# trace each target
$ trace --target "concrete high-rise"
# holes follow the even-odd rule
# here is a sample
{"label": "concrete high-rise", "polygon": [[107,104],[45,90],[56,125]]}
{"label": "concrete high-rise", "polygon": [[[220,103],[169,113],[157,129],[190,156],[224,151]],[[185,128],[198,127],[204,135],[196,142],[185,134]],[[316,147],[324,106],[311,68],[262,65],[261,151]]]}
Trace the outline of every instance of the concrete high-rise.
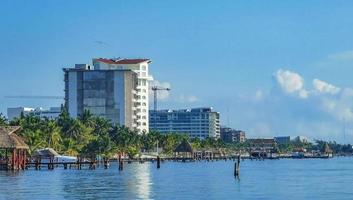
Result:
{"label": "concrete high-rise", "polygon": [[149,82],[153,80],[152,76],[149,75],[149,64],[152,62],[148,59],[119,59],[121,58],[114,59],[98,58],[94,58],[93,61],[93,65],[95,70],[131,70],[137,74],[136,102],[135,102],[137,122],[137,128],[139,132],[148,131],[149,129]]}
{"label": "concrete high-rise", "polygon": [[77,117],[83,114],[85,110],[89,110],[94,115],[103,117],[111,121],[112,123],[124,126],[134,130],[138,130],[142,127],[138,126],[135,103],[137,102],[136,95],[137,83],[137,73],[129,69],[107,68],[91,66],[86,64],[76,64],[74,68],[67,68],[63,69],[65,74],[65,104],[71,117]]}

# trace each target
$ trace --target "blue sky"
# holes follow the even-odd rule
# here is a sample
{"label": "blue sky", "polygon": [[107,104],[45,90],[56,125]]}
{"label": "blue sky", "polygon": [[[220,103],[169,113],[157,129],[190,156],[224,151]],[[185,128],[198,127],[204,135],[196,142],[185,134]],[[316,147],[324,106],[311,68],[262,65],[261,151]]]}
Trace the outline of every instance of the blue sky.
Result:
{"label": "blue sky", "polygon": [[[170,95],[161,99],[160,106],[164,108],[176,108],[212,106],[221,113],[222,124],[246,131],[249,136],[306,135],[312,138],[332,139],[342,142],[353,142],[353,89],[353,38],[353,1],[220,1],[78,1],[25,1],[3,0],[0,9],[0,56],[1,62],[0,81],[0,112],[6,113],[6,108],[13,106],[57,106],[62,102],[55,100],[5,99],[4,95],[63,95],[63,77],[62,68],[71,66],[76,63],[90,63],[92,57],[146,57],[152,59],[151,72],[160,83],[170,85],[172,89]],[[344,121],[346,125],[346,135],[342,134]]]}

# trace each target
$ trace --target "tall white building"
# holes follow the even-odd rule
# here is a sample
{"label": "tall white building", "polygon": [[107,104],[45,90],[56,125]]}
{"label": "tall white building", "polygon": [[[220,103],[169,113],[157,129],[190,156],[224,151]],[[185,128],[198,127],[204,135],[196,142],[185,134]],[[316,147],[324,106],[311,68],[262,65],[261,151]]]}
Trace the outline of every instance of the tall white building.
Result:
{"label": "tall white building", "polygon": [[152,62],[148,59],[122,59],[118,58],[116,59],[98,58],[94,58],[93,61],[93,65],[95,70],[110,70],[114,69],[121,70],[131,70],[137,74],[136,102],[135,102],[137,121],[137,129],[139,132],[148,131],[149,129],[149,82],[153,80],[153,77],[149,75],[149,63]]}

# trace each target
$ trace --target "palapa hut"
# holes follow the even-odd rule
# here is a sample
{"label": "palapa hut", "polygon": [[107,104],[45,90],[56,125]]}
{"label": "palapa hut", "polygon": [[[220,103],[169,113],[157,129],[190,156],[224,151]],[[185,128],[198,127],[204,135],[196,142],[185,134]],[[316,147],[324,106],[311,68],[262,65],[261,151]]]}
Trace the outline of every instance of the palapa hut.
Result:
{"label": "palapa hut", "polygon": [[39,149],[35,151],[32,155],[32,158],[39,159],[54,159],[55,156],[59,156],[59,155],[54,149],[50,148],[46,148],[42,149]]}
{"label": "palapa hut", "polygon": [[191,145],[187,140],[183,140],[176,148],[174,151],[174,155],[175,157],[188,158],[193,158],[193,149]]}
{"label": "palapa hut", "polygon": [[[21,137],[17,136],[16,133],[20,130],[20,126],[0,126],[0,149],[4,154],[4,156],[0,157],[0,169],[12,169],[14,170],[25,169],[26,166],[27,152],[29,148],[28,146]],[[9,155],[11,155],[11,159],[10,160]]]}

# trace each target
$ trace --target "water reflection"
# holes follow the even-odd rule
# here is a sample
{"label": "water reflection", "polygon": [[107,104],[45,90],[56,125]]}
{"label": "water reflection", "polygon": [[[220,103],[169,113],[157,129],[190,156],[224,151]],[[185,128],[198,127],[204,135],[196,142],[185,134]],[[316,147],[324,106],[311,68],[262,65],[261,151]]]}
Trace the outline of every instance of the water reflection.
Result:
{"label": "water reflection", "polygon": [[96,170],[85,169],[81,170],[70,169],[40,170],[29,170],[22,172],[0,171],[0,200],[5,199],[157,199],[181,199],[185,200],[202,199],[245,199],[253,200],[262,199],[353,199],[353,193],[351,189],[353,174],[353,166],[352,157],[341,157],[332,159],[292,160],[288,159],[278,160],[271,160],[258,162],[245,160],[241,165],[241,181],[234,181],[234,162],[207,162],[184,163],[166,162],[157,170],[155,164],[147,163],[142,164],[134,163],[125,165],[123,171],[119,171],[116,162],[108,169],[99,168]]}
{"label": "water reflection", "polygon": [[131,173],[133,175],[132,179],[135,183],[132,188],[136,194],[137,198],[142,199],[151,199],[151,189],[152,185],[151,174],[151,165],[149,164],[137,164],[136,166],[135,164]]}

